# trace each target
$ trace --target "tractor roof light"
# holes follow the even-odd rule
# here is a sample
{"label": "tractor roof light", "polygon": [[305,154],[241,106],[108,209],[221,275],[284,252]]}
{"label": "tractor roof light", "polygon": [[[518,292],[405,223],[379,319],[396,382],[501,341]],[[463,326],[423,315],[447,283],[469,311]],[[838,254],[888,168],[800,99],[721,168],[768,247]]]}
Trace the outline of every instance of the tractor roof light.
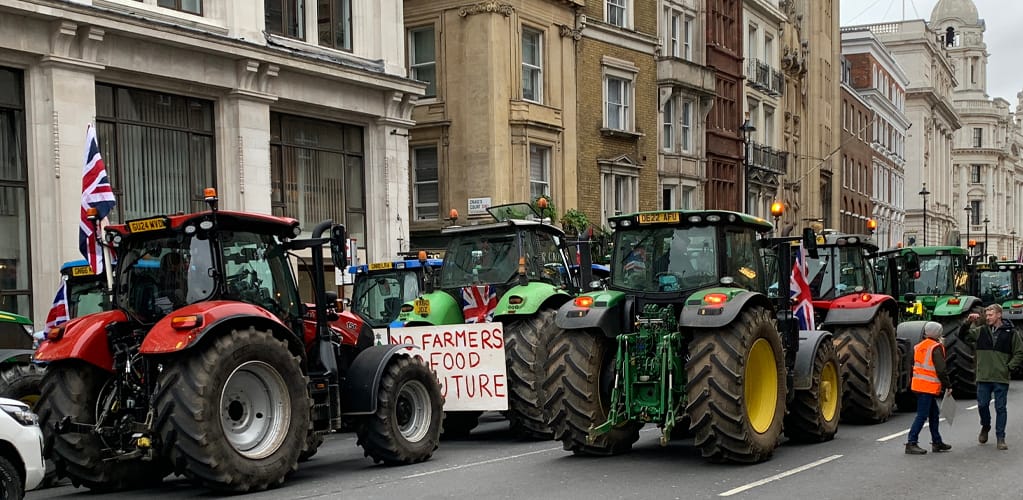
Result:
{"label": "tractor roof light", "polygon": [[777,218],[781,217],[784,213],[784,205],[780,202],[775,201],[771,204],[770,208],[770,212],[773,217]]}
{"label": "tractor roof light", "polygon": [[875,231],[876,231],[878,225],[876,220],[874,219],[868,219],[867,222],[867,227],[869,231],[873,233]]}
{"label": "tractor roof light", "polygon": [[204,189],[204,201],[208,202],[217,200],[217,192],[215,188],[210,187]]}
{"label": "tractor roof light", "polygon": [[971,239],[969,240],[968,241],[968,245],[970,249],[974,248],[977,244],[976,240],[972,239]]}
{"label": "tractor roof light", "polygon": [[863,302],[868,302],[872,299],[872,295],[868,293],[864,293],[860,295],[860,300]]}

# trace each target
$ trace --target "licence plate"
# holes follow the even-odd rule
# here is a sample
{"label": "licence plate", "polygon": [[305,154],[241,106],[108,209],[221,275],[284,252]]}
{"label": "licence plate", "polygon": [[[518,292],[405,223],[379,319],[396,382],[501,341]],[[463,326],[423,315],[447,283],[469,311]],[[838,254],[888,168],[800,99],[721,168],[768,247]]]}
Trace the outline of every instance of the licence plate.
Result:
{"label": "licence plate", "polygon": [[380,263],[370,263],[367,269],[371,271],[380,270],[392,269],[394,266],[392,262],[382,262]]}
{"label": "licence plate", "polygon": [[669,213],[661,213],[639,214],[638,219],[639,224],[664,223],[678,223],[680,220],[680,214],[676,212]]}
{"label": "licence plate", "polygon": [[430,313],[430,304],[429,300],[425,299],[416,299],[414,302],[414,313],[423,316],[428,316]]}

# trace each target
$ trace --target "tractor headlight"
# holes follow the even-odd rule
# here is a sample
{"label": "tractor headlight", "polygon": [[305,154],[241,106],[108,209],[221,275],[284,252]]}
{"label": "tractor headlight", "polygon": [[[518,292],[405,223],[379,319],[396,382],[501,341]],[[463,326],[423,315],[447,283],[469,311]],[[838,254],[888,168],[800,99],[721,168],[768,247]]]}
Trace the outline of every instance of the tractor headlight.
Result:
{"label": "tractor headlight", "polygon": [[11,404],[0,404],[0,408],[23,426],[33,426],[38,424],[38,416],[29,409],[28,406]]}

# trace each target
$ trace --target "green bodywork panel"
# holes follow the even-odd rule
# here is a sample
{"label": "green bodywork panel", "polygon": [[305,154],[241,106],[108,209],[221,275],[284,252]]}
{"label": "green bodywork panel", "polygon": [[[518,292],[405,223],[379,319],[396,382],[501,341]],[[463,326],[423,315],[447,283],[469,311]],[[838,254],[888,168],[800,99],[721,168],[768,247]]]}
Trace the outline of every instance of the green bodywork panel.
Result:
{"label": "green bodywork panel", "polygon": [[559,308],[555,317],[555,325],[559,328],[566,330],[599,329],[607,338],[616,338],[621,332],[623,306],[627,296],[625,292],[609,290],[599,290],[580,295],[593,298],[593,304],[589,307],[580,307],[573,301],[568,301]]}
{"label": "green bodywork panel", "polygon": [[[404,323],[439,325],[460,324],[464,322],[462,307],[450,294],[440,291],[436,291],[421,296],[415,300],[406,303],[402,306],[403,311],[399,313],[398,320]],[[424,300],[428,302],[430,310],[427,315],[416,314],[415,303],[419,300]],[[411,310],[407,312],[403,310],[410,306]]]}
{"label": "green bodywork panel", "polygon": [[960,304],[949,304],[950,300],[957,297],[951,296],[919,296],[915,303],[910,303],[905,310],[901,321],[924,320],[931,320],[937,318],[957,317],[968,313],[973,306],[981,304],[978,298],[969,296],[962,296],[958,297]]}
{"label": "green bodywork panel", "polygon": [[27,317],[13,313],[5,312],[0,312],[0,322],[4,322],[13,323],[32,326],[32,321],[27,318]]}
{"label": "green bodywork panel", "polygon": [[[555,306],[559,306],[570,299],[571,295],[562,289],[545,282],[533,282],[523,285],[517,285],[511,288],[501,296],[493,313],[495,318],[507,315],[518,316],[535,314],[548,299],[555,296],[560,296]],[[509,303],[514,296],[522,300],[517,304]]]}
{"label": "green bodywork panel", "polygon": [[[719,328],[729,324],[736,319],[743,309],[751,300],[760,302],[765,307],[770,307],[770,301],[762,294],[741,288],[729,287],[716,287],[701,290],[691,295],[684,301],[681,316],[682,326],[686,328]],[[709,303],[704,299],[711,294],[722,294],[728,298],[722,303]]]}

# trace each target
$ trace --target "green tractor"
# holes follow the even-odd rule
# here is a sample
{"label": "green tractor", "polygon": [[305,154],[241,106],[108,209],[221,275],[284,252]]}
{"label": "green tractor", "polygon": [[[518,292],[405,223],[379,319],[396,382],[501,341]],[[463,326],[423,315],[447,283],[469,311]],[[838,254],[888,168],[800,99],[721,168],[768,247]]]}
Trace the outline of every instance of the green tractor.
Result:
{"label": "green tractor", "polygon": [[[808,442],[830,441],[837,431],[841,407],[841,385],[838,361],[830,332],[800,330],[790,302],[790,282],[796,238],[767,238],[773,226],[762,219],[727,211],[664,211],[637,213],[608,219],[615,232],[610,277],[607,289],[582,294],[559,309],[555,325],[563,331],[551,337],[544,389],[547,399],[544,413],[565,449],[581,455],[612,455],[630,450],[644,424],[654,422],[662,429],[662,446],[675,435],[690,432],[705,459],[749,464],[770,458],[784,432],[790,439]],[[812,229],[802,236],[811,257],[816,251]]]}
{"label": "green tractor", "polygon": [[[487,209],[495,221],[488,224],[445,228],[441,233],[449,239],[435,289],[403,304],[398,319],[406,327],[471,323],[502,322],[503,328],[508,394],[507,416],[514,436],[523,439],[549,439],[552,435],[541,414],[541,384],[548,340],[555,333],[554,316],[560,306],[579,293],[578,283],[585,283],[586,278],[577,275],[569,264],[569,253],[564,232],[559,228],[544,222],[528,203],[495,206]],[[481,411],[446,412],[444,430],[445,437],[464,436],[477,426]],[[582,268],[581,274],[588,274],[589,268]]]}
{"label": "green tractor", "polygon": [[[1012,321],[1018,331],[1023,331],[1023,263],[1010,261],[1003,262],[977,263],[970,266],[970,294],[979,297],[984,306],[997,303],[1003,307],[1003,318]],[[1013,378],[1017,380],[1023,378],[1023,368],[1011,374]]]}
{"label": "green tractor", "polygon": [[[954,246],[932,246],[899,249],[881,253],[877,262],[881,290],[899,300],[901,317],[897,331],[903,361],[900,370],[900,378],[907,378],[911,376],[913,346],[920,341],[921,321],[934,321],[943,324],[948,371],[953,385],[953,392],[956,398],[972,398],[975,394],[974,350],[959,339],[959,331],[971,312],[981,312],[981,299],[969,293],[968,284],[969,278],[966,249]],[[905,408],[915,406],[908,391],[903,391],[899,398],[899,406]]]}

